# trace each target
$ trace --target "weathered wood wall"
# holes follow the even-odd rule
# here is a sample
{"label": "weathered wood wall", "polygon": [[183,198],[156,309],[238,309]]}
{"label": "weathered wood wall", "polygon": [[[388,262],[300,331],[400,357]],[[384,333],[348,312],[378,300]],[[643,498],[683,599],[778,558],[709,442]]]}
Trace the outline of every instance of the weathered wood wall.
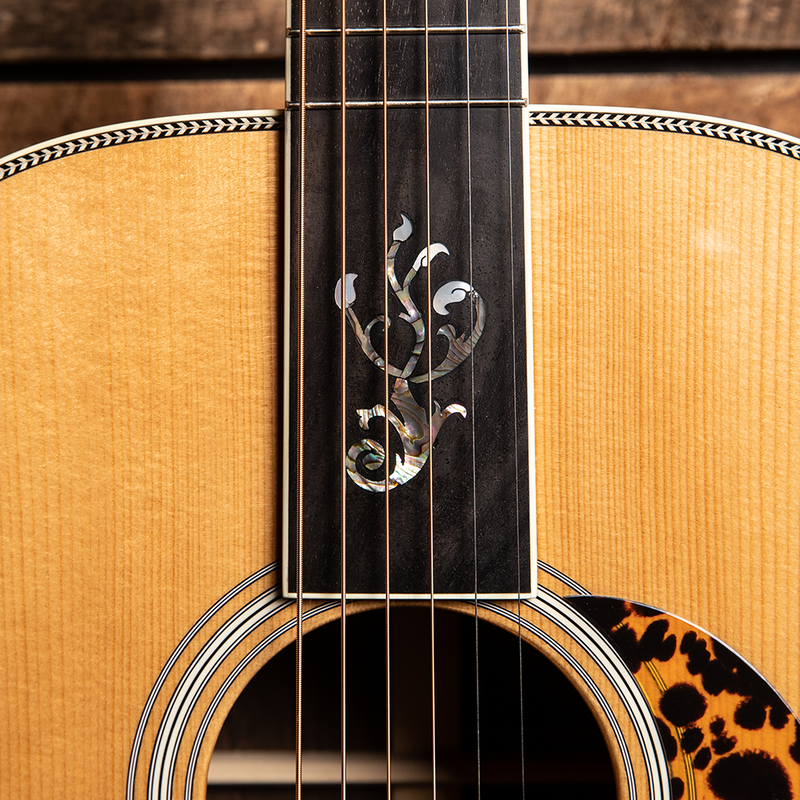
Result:
{"label": "weathered wood wall", "polygon": [[[85,0],[5,0],[0,6],[0,155],[76,130],[138,118],[185,113],[283,106],[284,0]],[[775,128],[800,136],[800,51],[800,7],[800,0],[530,0],[531,102],[639,106],[723,116]]]}

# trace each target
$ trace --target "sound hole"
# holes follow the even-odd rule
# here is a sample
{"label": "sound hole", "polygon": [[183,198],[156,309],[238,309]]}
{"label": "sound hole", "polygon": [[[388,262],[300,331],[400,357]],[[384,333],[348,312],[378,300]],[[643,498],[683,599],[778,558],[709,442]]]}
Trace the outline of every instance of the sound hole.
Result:
{"label": "sound hole", "polygon": [[[478,625],[479,702],[476,709],[476,636],[474,618],[444,610],[436,614],[436,705],[437,797],[443,800],[466,800],[478,797],[478,717],[480,728],[480,798],[487,800],[522,796],[522,749],[525,755],[524,775],[526,795],[537,800],[584,798],[603,800],[617,798],[610,756],[597,723],[574,687],[551,662],[529,645],[522,644],[522,681],[518,638],[485,622]],[[267,663],[242,692],[221,729],[209,778],[209,800],[289,800],[294,797],[294,648],[288,647]],[[391,619],[391,707],[392,797],[396,800],[431,798],[431,739],[430,618],[427,608],[393,608]],[[385,772],[386,719],[383,612],[372,611],[347,617],[347,707],[348,797],[352,800],[386,799]],[[304,640],[304,753],[306,776],[302,795],[309,800],[340,799],[340,629],[337,622],[308,633]],[[244,758],[242,773],[234,777],[221,776],[216,764],[234,767],[237,758]],[[248,778],[247,759],[261,764]]]}

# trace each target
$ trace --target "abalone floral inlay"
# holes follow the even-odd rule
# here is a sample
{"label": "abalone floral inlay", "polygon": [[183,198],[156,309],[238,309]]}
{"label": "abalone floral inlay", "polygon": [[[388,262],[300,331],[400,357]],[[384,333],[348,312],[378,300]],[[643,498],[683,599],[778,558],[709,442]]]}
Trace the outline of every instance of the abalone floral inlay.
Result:
{"label": "abalone floral inlay", "polygon": [[363,328],[356,312],[355,272],[346,274],[343,293],[341,279],[337,282],[334,297],[339,309],[344,304],[347,319],[363,352],[377,368],[394,377],[390,400],[396,411],[380,403],[368,408],[357,408],[360,426],[365,430],[374,418],[387,418],[402,442],[403,454],[396,453],[394,467],[388,477],[376,474],[386,464],[385,446],[372,438],[365,438],[350,447],[346,455],[346,466],[349,477],[361,488],[374,492],[383,492],[406,483],[419,473],[427,461],[430,450],[445,420],[455,413],[466,419],[467,409],[459,403],[450,403],[443,410],[438,402],[433,401],[431,419],[426,407],[418,403],[411,390],[411,384],[429,384],[451,372],[469,357],[483,332],[486,318],[486,303],[468,282],[450,281],[440,286],[433,297],[432,310],[440,316],[448,316],[448,305],[469,299],[473,305],[472,330],[459,336],[452,324],[445,324],[436,332],[447,339],[449,349],[440,364],[429,372],[413,376],[426,342],[426,325],[411,295],[412,283],[422,267],[427,268],[438,255],[450,253],[444,244],[434,243],[420,251],[401,284],[397,276],[395,265],[398,254],[412,232],[411,221],[402,214],[402,224],[393,231],[393,240],[387,254],[386,278],[392,291],[405,310],[398,318],[412,326],[415,336],[414,346],[403,368],[386,362],[373,345],[371,337],[376,325],[384,326],[384,315],[376,316]]}

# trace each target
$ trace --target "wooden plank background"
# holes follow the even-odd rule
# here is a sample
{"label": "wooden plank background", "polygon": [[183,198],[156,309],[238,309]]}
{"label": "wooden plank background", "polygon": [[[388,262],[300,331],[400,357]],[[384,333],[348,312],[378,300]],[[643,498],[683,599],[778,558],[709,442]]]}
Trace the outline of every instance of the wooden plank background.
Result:
{"label": "wooden plank background", "polygon": [[[0,60],[7,63],[35,59],[53,60],[76,59],[96,61],[126,59],[214,59],[281,58],[284,50],[284,3],[280,0],[98,0],[5,0],[0,11]],[[721,50],[725,51],[790,49],[800,47],[800,4],[787,0],[529,0],[530,52],[540,54],[583,53],[608,53]]]}
{"label": "wooden plank background", "polygon": [[[5,0],[0,7],[0,155],[76,130],[146,117],[186,113],[283,106],[284,0],[59,0]],[[707,114],[742,120],[800,136],[800,0],[530,0],[531,102],[636,106]]]}

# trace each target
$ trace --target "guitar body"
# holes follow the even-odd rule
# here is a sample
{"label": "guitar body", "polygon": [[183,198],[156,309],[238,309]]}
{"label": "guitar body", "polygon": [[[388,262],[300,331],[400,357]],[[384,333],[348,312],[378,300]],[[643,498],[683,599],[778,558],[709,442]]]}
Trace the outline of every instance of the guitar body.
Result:
{"label": "guitar body", "polygon": [[[3,653],[0,686],[0,798],[204,797],[207,766],[225,715],[256,670],[293,640],[294,602],[281,598],[279,573],[283,308],[283,136],[279,114],[254,113],[222,119],[182,118],[77,135],[0,161],[0,586]],[[746,670],[731,651],[751,664],[793,710],[800,708],[800,393],[800,143],[725,123],[647,114],[531,108],[530,140],[537,521],[540,595],[534,600],[483,602],[481,617],[522,635],[562,669],[587,701],[607,739],[620,798],[681,796],[676,779],[697,797],[720,797],[721,759],[759,751],[782,768],[791,791],[774,797],[800,797],[796,719],[754,689],[714,683],[697,660],[698,641],[733,676]],[[660,725],[679,737],[691,726],[715,742],[703,767],[688,743],[676,758],[658,736]],[[676,686],[689,686],[706,704],[699,718],[672,714],[661,700]],[[337,619],[339,602],[308,601],[308,628]],[[624,628],[659,645],[633,659],[614,633]],[[618,597],[667,612],[596,602],[588,595]],[[749,723],[738,707],[764,704],[768,719]],[[466,601],[441,604],[471,614]]]}

